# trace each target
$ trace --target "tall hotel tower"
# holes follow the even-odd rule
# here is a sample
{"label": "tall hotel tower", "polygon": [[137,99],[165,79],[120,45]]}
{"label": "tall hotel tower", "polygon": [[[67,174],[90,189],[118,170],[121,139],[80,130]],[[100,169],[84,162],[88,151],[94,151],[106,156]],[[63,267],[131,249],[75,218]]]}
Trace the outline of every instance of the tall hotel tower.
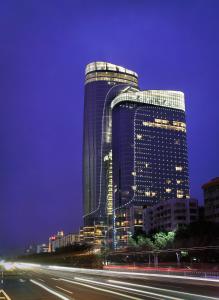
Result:
{"label": "tall hotel tower", "polygon": [[129,236],[135,232],[138,228],[142,228],[142,208],[166,199],[183,198],[189,198],[189,183],[187,150],[184,93],[176,91],[152,90],[140,91],[138,87],[138,77],[136,73],[112,64],[100,62],[88,64],[86,70],[84,120],[83,177],[84,201],[84,224],[89,226],[102,222],[107,225],[114,223],[114,247],[121,247],[126,244]]}
{"label": "tall hotel tower", "polygon": [[118,96],[114,98],[111,104],[112,112],[112,146],[113,168],[114,200],[114,210],[115,246],[120,247],[127,243],[127,238],[137,230],[142,228],[142,220],[143,206],[151,206],[162,200],[180,198],[189,198],[188,162],[187,151],[185,113],[184,96],[183,92],[158,90],[138,91],[134,91],[130,88],[121,92]]}
{"label": "tall hotel tower", "polygon": [[84,226],[92,226],[101,222],[108,223],[112,216],[113,202],[112,164],[112,149],[111,142],[112,138],[111,133],[112,122],[111,113],[111,103],[113,98],[118,94],[120,90],[124,90],[128,86],[138,87],[138,78],[136,73],[116,65],[104,62],[94,62],[86,65],[85,76],[85,91],[84,114],[83,158],[83,196]]}

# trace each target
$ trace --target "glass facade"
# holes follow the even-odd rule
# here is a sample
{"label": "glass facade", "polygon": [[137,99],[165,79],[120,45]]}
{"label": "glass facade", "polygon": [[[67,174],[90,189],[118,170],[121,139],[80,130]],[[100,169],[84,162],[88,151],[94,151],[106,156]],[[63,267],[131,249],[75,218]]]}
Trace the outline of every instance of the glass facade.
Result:
{"label": "glass facade", "polygon": [[[143,207],[149,207],[163,200],[176,198],[180,199],[189,198],[189,185],[186,130],[184,93],[176,91],[154,90],[140,91],[138,87],[138,77],[136,73],[119,66],[104,62],[95,62],[87,65],[85,73],[84,127],[83,146],[83,192],[84,226],[91,227],[100,224],[114,228],[114,246],[119,247],[127,244],[128,237],[137,230],[141,230],[143,226],[142,222]],[[107,237],[110,242],[111,236],[108,230]]]}
{"label": "glass facade", "polygon": [[[112,141],[114,198],[115,221],[115,243],[118,247],[124,245],[131,234],[142,225],[140,218],[133,218],[132,215],[141,214],[138,207],[151,206],[163,200],[178,198],[189,198],[189,183],[186,132],[184,97],[183,93],[178,92],[160,91],[144,91],[146,92],[126,93],[122,93],[115,98],[112,103],[113,111]],[[137,211],[133,212],[135,206]]]}
{"label": "glass facade", "polygon": [[112,178],[112,154],[111,131],[112,126],[111,109],[111,101],[118,95],[119,91],[124,89],[129,85],[137,87],[137,74],[122,67],[103,62],[95,62],[87,65],[85,73],[85,89],[84,112],[84,124],[83,147],[83,198],[84,220],[84,225],[88,226],[92,226],[101,222],[108,223],[107,218],[112,215],[112,201],[113,197]]}

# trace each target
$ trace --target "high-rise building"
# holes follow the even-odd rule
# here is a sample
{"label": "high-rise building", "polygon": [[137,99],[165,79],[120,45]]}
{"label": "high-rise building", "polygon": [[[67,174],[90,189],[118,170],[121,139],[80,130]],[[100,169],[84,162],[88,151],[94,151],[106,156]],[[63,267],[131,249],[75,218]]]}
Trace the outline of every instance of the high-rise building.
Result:
{"label": "high-rise building", "polygon": [[[113,167],[114,201],[116,240],[115,243],[119,246],[127,243],[127,239],[137,229],[142,228],[142,222],[141,213],[138,207],[151,206],[163,200],[176,198],[180,199],[189,197],[188,163],[187,152],[185,110],[184,96],[183,92],[158,90],[136,91],[132,88],[121,91],[119,95],[113,99],[111,104],[112,110],[112,145]],[[133,212],[133,207],[136,207],[137,213]],[[134,214],[136,219],[131,218]]]}
{"label": "high-rise building", "polygon": [[97,61],[86,66],[84,121],[83,175],[84,225],[91,226],[96,224],[109,225],[113,219],[114,231],[114,247],[120,247],[127,243],[128,237],[143,226],[143,206],[151,206],[162,200],[178,198],[178,199],[189,198],[188,162],[187,153],[184,94],[182,92],[157,90],[140,91],[138,87],[138,77],[136,73],[112,64]]}
{"label": "high-rise building", "polygon": [[204,201],[205,209],[204,207],[205,213],[205,219],[208,221],[215,222],[219,222],[219,177],[216,177],[203,185],[202,187],[204,194]]}
{"label": "high-rise building", "polygon": [[136,73],[116,65],[104,62],[94,62],[86,65],[85,78],[85,90],[84,113],[83,157],[83,198],[84,220],[84,225],[88,226],[92,226],[96,224],[106,224],[108,216],[111,220],[112,213],[113,197],[112,174],[112,156],[111,133],[112,122],[111,115],[111,100],[117,95],[119,91],[123,89],[127,86],[137,87],[138,83],[138,77]]}

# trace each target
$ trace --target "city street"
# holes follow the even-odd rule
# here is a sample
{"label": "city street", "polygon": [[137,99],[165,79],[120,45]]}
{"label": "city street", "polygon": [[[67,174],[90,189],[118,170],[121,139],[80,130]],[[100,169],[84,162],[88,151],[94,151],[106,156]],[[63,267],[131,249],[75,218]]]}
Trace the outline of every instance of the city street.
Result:
{"label": "city street", "polygon": [[1,276],[0,299],[5,300],[21,300],[56,299],[95,300],[102,299],[106,300],[111,299],[133,299],[137,300],[144,299],[171,300],[199,300],[203,299],[210,300],[219,300],[219,280],[208,278],[181,278],[181,276],[168,275],[110,271],[78,269],[62,267],[19,264],[14,264],[16,265],[3,271]]}

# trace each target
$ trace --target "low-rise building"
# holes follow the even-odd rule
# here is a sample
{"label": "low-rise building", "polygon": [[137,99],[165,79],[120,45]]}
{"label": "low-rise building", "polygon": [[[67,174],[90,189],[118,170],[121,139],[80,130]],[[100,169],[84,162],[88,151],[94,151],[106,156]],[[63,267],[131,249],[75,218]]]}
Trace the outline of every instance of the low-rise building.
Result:
{"label": "low-rise building", "polygon": [[59,248],[59,243],[60,239],[64,236],[64,231],[61,231],[57,232],[57,234],[50,237],[49,238],[49,252],[55,252],[55,249],[58,248]]}
{"label": "low-rise building", "polygon": [[49,251],[49,246],[46,244],[41,244],[37,245],[37,254],[42,253],[48,253]]}
{"label": "low-rise building", "polygon": [[85,226],[84,225],[83,230],[84,231],[80,230],[80,239],[84,241],[83,242],[91,245],[98,250],[102,249],[102,248],[106,247],[107,239],[107,229],[108,227],[101,223],[102,224],[96,224],[93,226]]}
{"label": "low-rise building", "polygon": [[80,242],[80,239],[79,234],[71,233],[64,235],[64,231],[63,234],[58,234],[51,237],[50,237],[49,241],[50,245],[50,252],[55,252],[56,250],[57,249],[69,246],[76,244]]}
{"label": "low-rise building", "polygon": [[30,244],[29,246],[25,248],[25,254],[29,255],[30,254],[35,254],[37,250],[36,245],[34,244]]}
{"label": "low-rise building", "polygon": [[178,228],[194,222],[198,220],[198,200],[189,198],[191,199],[171,199],[162,201],[151,207],[144,208],[144,230],[148,233],[154,231],[172,231]]}
{"label": "low-rise building", "polygon": [[208,221],[217,222],[219,222],[219,177],[216,177],[203,185],[202,187],[204,194],[205,215],[205,219]]}
{"label": "low-rise building", "polygon": [[79,232],[79,239],[80,243],[83,243],[84,241],[84,231],[83,227],[80,227]]}
{"label": "low-rise building", "polygon": [[134,206],[129,207],[125,210],[121,211],[118,212],[116,216],[115,230],[116,242],[115,240],[116,247],[117,249],[126,247],[128,244],[128,239],[134,234],[142,231],[143,227],[143,206],[136,206],[132,205]]}

